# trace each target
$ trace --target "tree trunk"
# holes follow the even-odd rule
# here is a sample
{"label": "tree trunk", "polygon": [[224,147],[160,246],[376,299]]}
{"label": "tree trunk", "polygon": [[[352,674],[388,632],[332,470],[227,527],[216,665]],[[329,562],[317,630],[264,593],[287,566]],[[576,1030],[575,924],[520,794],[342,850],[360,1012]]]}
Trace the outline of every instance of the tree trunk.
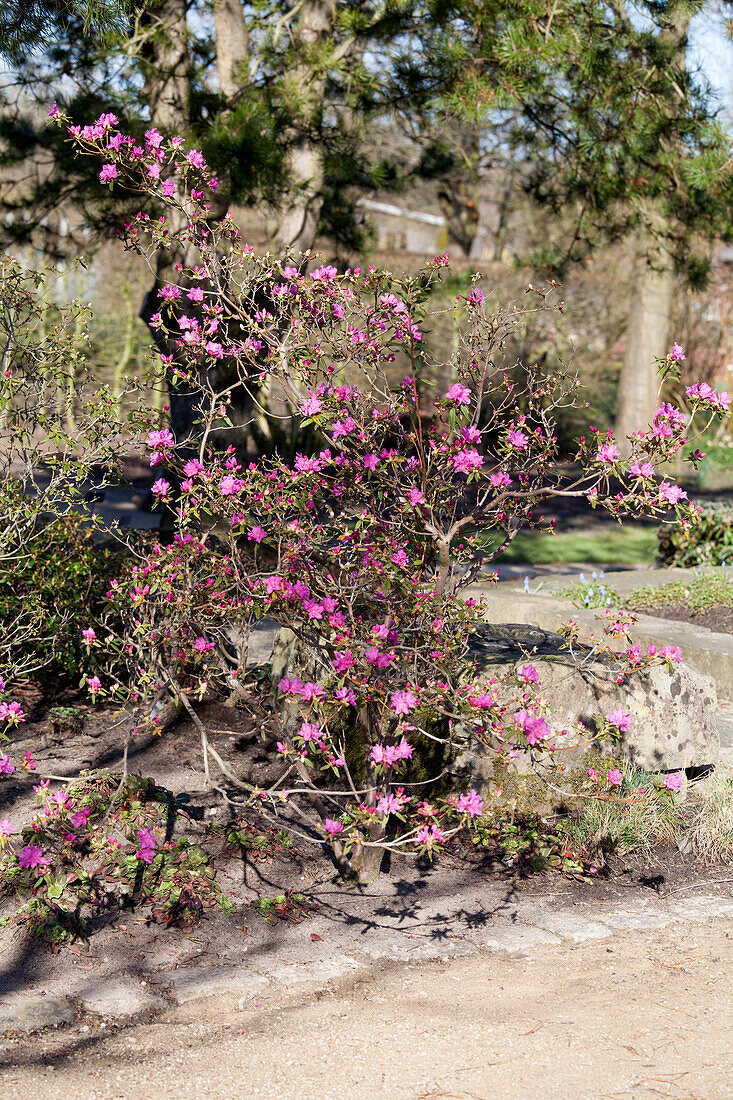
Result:
{"label": "tree trunk", "polygon": [[336,9],[336,0],[308,0],[301,9],[293,37],[295,44],[295,61],[284,77],[283,97],[291,113],[291,124],[285,136],[288,146],[285,162],[289,193],[282,210],[274,239],[275,248],[281,252],[297,253],[311,248],[315,241],[323,199],[324,167],[320,132],[330,56],[329,52]]}
{"label": "tree trunk", "polygon": [[[635,432],[646,430],[657,405],[659,381],[655,359],[663,359],[668,350],[669,327],[674,283],[674,269],[670,226],[660,201],[651,200],[642,208],[627,332],[625,357],[619,383],[616,418],[616,437],[623,456],[627,457],[631,450],[627,437]],[[669,52],[668,65],[679,73],[678,99],[685,100],[686,54],[690,16],[689,6],[682,0],[674,0],[668,6],[665,23],[658,38]]]}
{"label": "tree trunk", "polygon": [[[112,387],[115,397],[119,401],[123,393],[125,372],[129,367],[132,360],[134,350],[135,322],[132,301],[132,296],[129,286],[125,285],[122,292],[125,303],[125,336],[121,353],[117,359],[114,366]],[[123,423],[122,408],[118,404],[117,411],[117,419],[119,423]]]}
{"label": "tree trunk", "polygon": [[215,0],[213,7],[213,14],[216,38],[216,49],[217,69],[221,94],[225,99],[230,100],[235,96],[242,84],[241,69],[248,56],[249,46],[249,37],[241,0]]}
{"label": "tree trunk", "polygon": [[141,68],[144,80],[144,98],[149,107],[151,124],[173,134],[188,127],[190,115],[190,64],[187,22],[188,0],[159,0],[148,5],[139,17],[138,32],[142,39],[140,50]]}
{"label": "tree trunk", "polygon": [[626,438],[634,433],[647,429],[657,405],[659,382],[655,360],[664,358],[668,350],[669,327],[674,281],[674,275],[671,257],[664,241],[656,247],[651,246],[648,235],[642,233],[639,240],[632,284],[631,301],[628,319],[625,356],[619,383],[616,416],[616,434],[618,445],[626,457],[632,449]]}
{"label": "tree trunk", "polygon": [[440,182],[438,197],[441,209],[446,219],[450,244],[458,246],[465,257],[469,257],[478,230],[481,193],[479,130],[477,126],[460,125],[456,123],[457,137],[453,150],[456,162]]}

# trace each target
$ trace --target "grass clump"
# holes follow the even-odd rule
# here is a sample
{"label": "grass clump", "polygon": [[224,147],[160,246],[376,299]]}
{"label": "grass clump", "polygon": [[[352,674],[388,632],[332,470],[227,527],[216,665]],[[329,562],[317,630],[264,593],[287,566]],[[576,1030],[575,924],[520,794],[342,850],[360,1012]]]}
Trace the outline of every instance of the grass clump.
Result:
{"label": "grass clump", "polygon": [[630,767],[624,773],[623,783],[616,793],[603,798],[591,798],[586,801],[568,823],[568,834],[577,849],[590,859],[603,864],[611,856],[635,853],[649,857],[655,848],[663,844],[674,843],[685,827],[680,807],[670,795],[655,788],[655,777]]}
{"label": "grass clump", "polygon": [[710,782],[705,796],[693,804],[685,832],[685,844],[682,851],[692,851],[703,863],[714,864],[733,861],[733,778],[717,775]]}
{"label": "grass clump", "polygon": [[570,844],[583,858],[603,865],[610,857],[636,854],[649,859],[661,845],[676,845],[679,850],[705,864],[719,864],[733,861],[733,778],[716,774],[702,786],[690,784],[686,801],[679,801],[660,785],[659,777],[628,767],[624,770],[623,781],[615,796],[589,799],[567,820],[566,831]]}

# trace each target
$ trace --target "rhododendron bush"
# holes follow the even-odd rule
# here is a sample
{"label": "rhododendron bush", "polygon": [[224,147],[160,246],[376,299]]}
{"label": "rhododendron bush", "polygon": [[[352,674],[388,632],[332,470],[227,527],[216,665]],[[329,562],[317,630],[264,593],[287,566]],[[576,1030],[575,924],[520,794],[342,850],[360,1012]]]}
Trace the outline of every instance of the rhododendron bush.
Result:
{"label": "rhododendron bush", "polygon": [[[619,518],[675,512],[682,522],[694,517],[684,491],[664,477],[665,464],[688,440],[690,423],[671,405],[661,404],[648,431],[633,439],[633,456],[625,462],[612,435],[590,428],[580,441],[572,470],[558,467],[552,410],[575,399],[576,383],[570,370],[548,378],[541,370],[503,362],[503,343],[528,310],[553,308],[545,295],[525,307],[489,314],[478,278],[454,304],[458,346],[451,366],[456,381],[443,393],[427,395],[420,376],[429,357],[430,293],[444,275],[447,257],[438,258],[413,280],[359,267],[340,272],[309,255],[286,259],[257,256],[242,242],[232,216],[211,217],[212,179],[201,153],[152,129],[139,141],[119,131],[110,114],[91,126],[70,128],[79,152],[96,159],[101,180],[140,193],[145,209],[120,231],[128,247],[151,259],[161,248],[171,256],[171,280],[158,288],[159,307],[151,320],[174,407],[187,404],[189,431],[142,411],[156,498],[172,517],[174,529],[109,588],[110,614],[124,629],[87,624],[84,642],[96,663],[87,685],[95,699],[132,706],[140,724],[156,722],[165,702],[178,699],[200,729],[206,778],[232,803],[257,806],[265,816],[285,818],[306,836],[330,843],[342,868],[366,865],[368,854],[396,844],[431,853],[502,794],[460,789],[439,798],[430,791],[441,770],[415,783],[415,760],[437,741],[449,749],[456,731],[470,729],[507,766],[529,759],[540,770],[551,757],[562,722],[536,693],[537,673],[530,657],[501,679],[482,677],[468,660],[468,638],[486,620],[482,601],[462,598],[462,590],[482,576],[523,525],[543,526],[543,507],[555,498],[585,498]],[[258,717],[264,735],[275,736],[281,778],[265,790],[249,785],[210,744],[196,701],[229,697]],[[294,414],[323,441],[314,451],[248,463],[236,443],[231,408],[249,406],[259,417],[265,389],[279,391]],[[273,685],[246,665],[251,632],[265,618],[292,631],[299,662]],[[620,678],[652,663],[675,661],[679,651],[641,652],[627,639],[631,620],[606,611],[595,650],[615,647]],[[633,715],[617,709],[598,718],[598,734],[617,736],[633,724]],[[688,392],[694,410],[726,411],[727,394]],[[683,352],[676,346],[663,366],[671,371]]]}

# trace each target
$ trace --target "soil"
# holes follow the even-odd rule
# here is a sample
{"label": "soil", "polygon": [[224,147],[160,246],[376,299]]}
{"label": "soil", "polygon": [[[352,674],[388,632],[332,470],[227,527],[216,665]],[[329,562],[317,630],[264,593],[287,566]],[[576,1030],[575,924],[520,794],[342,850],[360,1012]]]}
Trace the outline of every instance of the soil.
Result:
{"label": "soil", "polygon": [[722,605],[718,605],[702,611],[695,611],[682,603],[666,603],[644,609],[644,613],[659,618],[685,622],[717,632],[733,634],[733,607]]}

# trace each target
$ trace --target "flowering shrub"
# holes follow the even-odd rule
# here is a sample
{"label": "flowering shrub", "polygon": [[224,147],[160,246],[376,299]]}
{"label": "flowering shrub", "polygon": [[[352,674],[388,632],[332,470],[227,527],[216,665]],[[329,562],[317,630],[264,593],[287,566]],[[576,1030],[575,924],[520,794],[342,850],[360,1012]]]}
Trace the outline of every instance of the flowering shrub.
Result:
{"label": "flowering shrub", "polygon": [[[308,255],[293,262],[254,257],[229,215],[211,224],[207,196],[216,186],[200,152],[150,129],[143,144],[119,131],[111,114],[92,126],[69,128],[78,150],[101,160],[100,179],[144,193],[159,214],[140,213],[122,232],[128,246],[149,257],[162,247],[178,259],[172,280],[158,289],[160,309],[151,319],[170,389],[190,402],[192,431],[176,439],[170,426],[142,410],[152,468],[160,471],[152,492],[175,514],[175,534],[109,587],[110,606],[125,626],[111,635],[85,637],[101,671],[107,661],[115,673],[87,678],[93,698],[126,701],[152,716],[167,697],[179,697],[200,729],[206,777],[214,766],[225,776],[225,797],[275,818],[284,806],[312,838],[329,843],[342,868],[365,867],[368,854],[396,844],[431,853],[489,806],[474,789],[435,798],[428,781],[414,786],[410,769],[425,743],[451,744],[455,729],[467,728],[504,762],[540,760],[552,751],[554,718],[538,694],[531,660],[500,679],[482,678],[467,660],[467,639],[485,619],[482,602],[458,597],[511,542],[523,524],[543,525],[542,507],[552,498],[581,497],[619,517],[666,513],[671,506],[684,524],[692,515],[683,490],[660,477],[664,464],[688,442],[686,419],[668,404],[659,408],[648,431],[633,438],[633,457],[625,462],[611,434],[591,429],[579,441],[574,473],[558,471],[552,409],[572,399],[574,380],[568,371],[549,377],[536,368],[508,374],[501,362],[502,343],[522,317],[516,308],[488,317],[478,282],[454,304],[460,335],[452,367],[457,381],[434,400],[430,418],[418,408],[419,363],[430,354],[424,349],[428,292],[448,263],[440,256],[416,279],[397,279],[386,271],[313,267]],[[229,405],[242,389],[256,408],[262,386],[279,385],[304,425],[315,428],[325,443],[320,451],[245,465],[235,446],[220,444],[232,426]],[[193,701],[225,693],[239,699],[275,738],[283,771],[266,791],[244,783],[210,745]],[[266,683],[246,669],[249,633],[264,616],[293,631],[301,663],[277,681],[274,701]],[[641,652],[630,644],[619,660],[619,675],[679,656],[671,650]],[[598,721],[602,733],[628,730],[634,716],[616,711]],[[630,619],[607,611],[604,636],[627,637]],[[689,401],[709,412],[722,411],[724,399],[697,392]],[[542,297],[531,308],[551,308]]]}

